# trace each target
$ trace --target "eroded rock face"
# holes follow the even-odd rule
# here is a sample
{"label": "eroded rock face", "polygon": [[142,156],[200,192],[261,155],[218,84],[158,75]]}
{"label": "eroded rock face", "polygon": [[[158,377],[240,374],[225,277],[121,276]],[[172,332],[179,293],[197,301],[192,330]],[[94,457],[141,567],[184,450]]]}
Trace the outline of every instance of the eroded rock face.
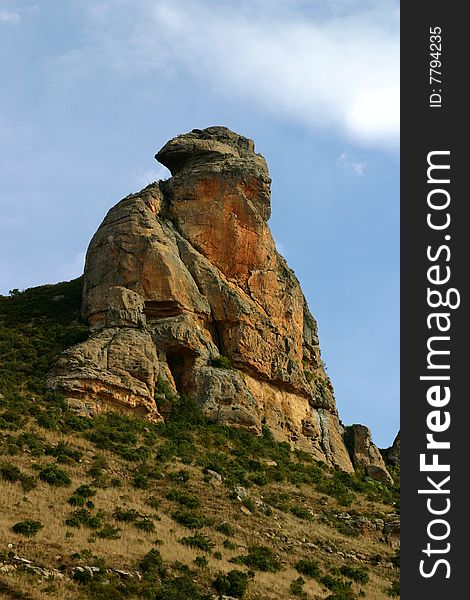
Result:
{"label": "eroded rock face", "polygon": [[400,466],[400,433],[399,431],[391,447],[384,449],[380,450],[386,464],[396,468]]}
{"label": "eroded rock face", "polygon": [[[351,471],[352,465],[343,440],[343,429],[338,419],[332,385],[322,366],[316,323],[310,313],[296,277],[277,251],[267,223],[270,215],[270,179],[264,158],[255,152],[253,142],[220,126],[183,134],[167,143],[155,157],[170,169],[172,176],[124,199],[111,209],[89,245],[84,275],[83,314],[93,332],[89,340],[65,352],[51,375],[50,384],[76,400],[91,405],[96,402],[118,404],[124,407],[138,407],[158,419],[154,398],[155,384],[159,376],[177,391],[198,399],[204,411],[215,420],[259,432],[266,423],[276,437],[313,453],[318,458]],[[234,367],[230,369],[211,366],[213,357],[226,356]]]}
{"label": "eroded rock face", "polygon": [[368,427],[359,424],[355,424],[348,427],[345,436],[346,441],[351,457],[354,468],[364,470],[367,475],[374,479],[388,483],[393,483],[393,479],[387,469],[381,453],[375,444],[371,441],[371,433]]}

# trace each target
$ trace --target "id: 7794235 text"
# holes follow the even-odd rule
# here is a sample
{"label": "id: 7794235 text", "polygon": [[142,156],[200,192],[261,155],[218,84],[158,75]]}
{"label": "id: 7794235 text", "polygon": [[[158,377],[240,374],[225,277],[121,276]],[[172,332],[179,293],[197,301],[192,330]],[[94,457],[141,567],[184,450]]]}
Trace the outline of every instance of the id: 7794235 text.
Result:
{"label": "id: 7794235 text", "polygon": [[429,98],[429,106],[432,108],[440,108],[442,105],[442,63],[441,59],[442,51],[442,32],[441,27],[435,26],[437,27],[430,27],[429,40],[429,84],[431,87]]}

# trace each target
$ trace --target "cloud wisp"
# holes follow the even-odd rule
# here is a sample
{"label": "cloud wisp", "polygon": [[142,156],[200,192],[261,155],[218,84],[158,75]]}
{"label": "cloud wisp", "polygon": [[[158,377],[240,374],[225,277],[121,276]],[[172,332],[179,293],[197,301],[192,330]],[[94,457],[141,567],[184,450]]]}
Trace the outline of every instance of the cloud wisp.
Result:
{"label": "cloud wisp", "polygon": [[157,168],[147,169],[141,168],[134,176],[133,181],[133,185],[139,188],[143,188],[152,183],[164,179],[168,179],[171,175],[170,171],[162,165],[157,165]]}
{"label": "cloud wisp", "polygon": [[327,14],[305,9],[304,3],[299,1],[281,2],[274,0],[270,11],[262,0],[241,1],[236,7],[231,3],[202,0],[161,0],[157,3],[149,0],[140,0],[134,4],[132,14],[125,5],[106,2],[95,4],[88,14],[98,49],[93,49],[95,59],[102,63],[108,61],[111,68],[173,69],[182,69],[197,80],[211,86],[212,91],[228,98],[253,102],[261,109],[315,129],[332,128],[353,142],[373,146],[397,148],[399,135],[399,19],[396,3],[381,0],[357,5],[354,11]]}
{"label": "cloud wisp", "polygon": [[0,10],[0,22],[7,23],[17,23],[19,22],[21,18],[19,14],[19,13],[14,12],[6,10]]}
{"label": "cloud wisp", "polygon": [[351,155],[348,151],[344,151],[338,158],[338,162],[342,169],[353,172],[357,176],[362,177],[366,175],[366,169],[367,165],[366,161],[357,159],[355,156]]}

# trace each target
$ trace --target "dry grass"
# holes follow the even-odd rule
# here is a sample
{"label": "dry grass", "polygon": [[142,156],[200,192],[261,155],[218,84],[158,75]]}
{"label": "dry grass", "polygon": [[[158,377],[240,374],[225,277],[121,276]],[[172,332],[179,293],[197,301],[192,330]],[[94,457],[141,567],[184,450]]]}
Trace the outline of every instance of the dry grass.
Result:
{"label": "dry grass", "polygon": [[69,581],[65,580],[56,579],[52,582],[43,580],[36,575],[31,575],[24,572],[14,572],[7,575],[0,575],[0,598],[7,600],[43,600],[46,598],[55,598],[63,600],[76,600],[83,597],[75,584]]}
{"label": "dry grass", "polygon": [[[167,466],[167,470],[176,470],[183,467],[190,473],[190,480],[185,487],[201,501],[203,514],[214,522],[202,530],[216,545],[213,550],[222,553],[221,561],[208,553],[182,545],[178,540],[193,533],[170,518],[177,505],[165,499],[167,491],[180,486],[166,478],[152,482],[150,489],[142,490],[132,487],[130,470],[136,467],[107,452],[101,452],[108,462],[107,478],[118,476],[124,482],[122,487],[98,489],[94,501],[97,508],[106,511],[107,521],[121,528],[120,539],[94,539],[90,529],[66,527],[64,521],[74,508],[66,501],[80,484],[92,482],[86,471],[97,452],[92,444],[75,435],[60,435],[53,431],[40,430],[41,434],[52,444],[64,439],[85,452],[79,464],[62,465],[72,477],[72,486],[56,489],[39,480],[36,488],[25,494],[19,483],[10,483],[0,480],[0,551],[11,551],[40,565],[57,568],[73,554],[87,548],[111,566],[127,570],[136,568],[140,559],[160,540],[159,550],[165,562],[185,563],[196,570],[199,579],[211,582],[220,571],[227,572],[238,567],[228,560],[243,553],[251,545],[264,545],[272,548],[282,560],[284,568],[276,573],[256,572],[247,597],[277,600],[295,599],[290,590],[291,582],[299,576],[293,565],[302,557],[318,560],[325,575],[333,568],[339,568],[346,560],[336,553],[353,551],[368,556],[390,556],[394,553],[376,537],[361,536],[347,537],[321,521],[323,510],[341,511],[334,499],[322,496],[306,485],[274,484],[249,490],[253,500],[261,500],[269,493],[282,491],[295,499],[295,503],[311,509],[314,519],[309,522],[275,509],[269,517],[258,510],[252,515],[243,513],[240,502],[230,500],[226,486],[215,487],[204,482],[201,469],[174,461]],[[67,579],[48,582],[37,577],[16,571],[0,576],[13,589],[21,590],[25,600],[44,598],[75,600],[84,597],[79,586]],[[370,600],[389,600],[385,590],[398,573],[389,566],[382,564],[376,567],[369,565],[370,581],[367,585],[352,584],[355,590],[363,589]],[[117,523],[111,516],[116,506],[132,508],[143,514],[159,516],[161,520],[155,520],[155,532],[145,533],[130,523]],[[42,465],[55,460],[51,457],[34,458],[26,453],[15,456],[3,456],[2,461],[16,465],[29,474],[37,474],[32,465],[38,462]],[[11,525],[25,519],[40,520],[45,526],[31,539],[12,533]],[[326,598],[329,593],[316,581],[306,577],[305,591],[309,600]],[[233,551],[223,547],[224,535],[214,530],[223,521],[229,521],[236,533],[230,540],[238,547]],[[377,505],[360,498],[348,511],[366,512],[390,511],[389,507]],[[149,495],[162,499],[157,512],[145,502]],[[198,569],[193,562],[197,555],[206,555],[208,566]],[[310,549],[305,543],[315,543],[319,548]],[[335,551],[329,553],[327,545]]]}

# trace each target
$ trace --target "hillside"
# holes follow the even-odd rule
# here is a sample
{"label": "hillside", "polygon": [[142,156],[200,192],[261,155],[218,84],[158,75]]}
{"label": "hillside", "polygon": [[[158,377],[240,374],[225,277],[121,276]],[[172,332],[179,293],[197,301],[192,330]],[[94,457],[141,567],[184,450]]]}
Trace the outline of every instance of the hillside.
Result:
{"label": "hillside", "polygon": [[[105,599],[144,598],[172,600],[218,598],[223,595],[250,600],[286,599],[379,600],[398,595],[398,486],[374,481],[359,471],[349,473],[333,468],[284,442],[276,442],[266,425],[261,435],[211,422],[200,412],[197,399],[176,394],[163,380],[157,381],[155,397],[162,414],[169,415],[165,424],[111,411],[89,418],[77,415],[58,393],[45,389],[45,376],[63,350],[86,339],[89,331],[79,318],[82,278],[69,282],[29,289],[0,299],[0,596],[9,599]],[[400,474],[388,467],[397,482]]]}

